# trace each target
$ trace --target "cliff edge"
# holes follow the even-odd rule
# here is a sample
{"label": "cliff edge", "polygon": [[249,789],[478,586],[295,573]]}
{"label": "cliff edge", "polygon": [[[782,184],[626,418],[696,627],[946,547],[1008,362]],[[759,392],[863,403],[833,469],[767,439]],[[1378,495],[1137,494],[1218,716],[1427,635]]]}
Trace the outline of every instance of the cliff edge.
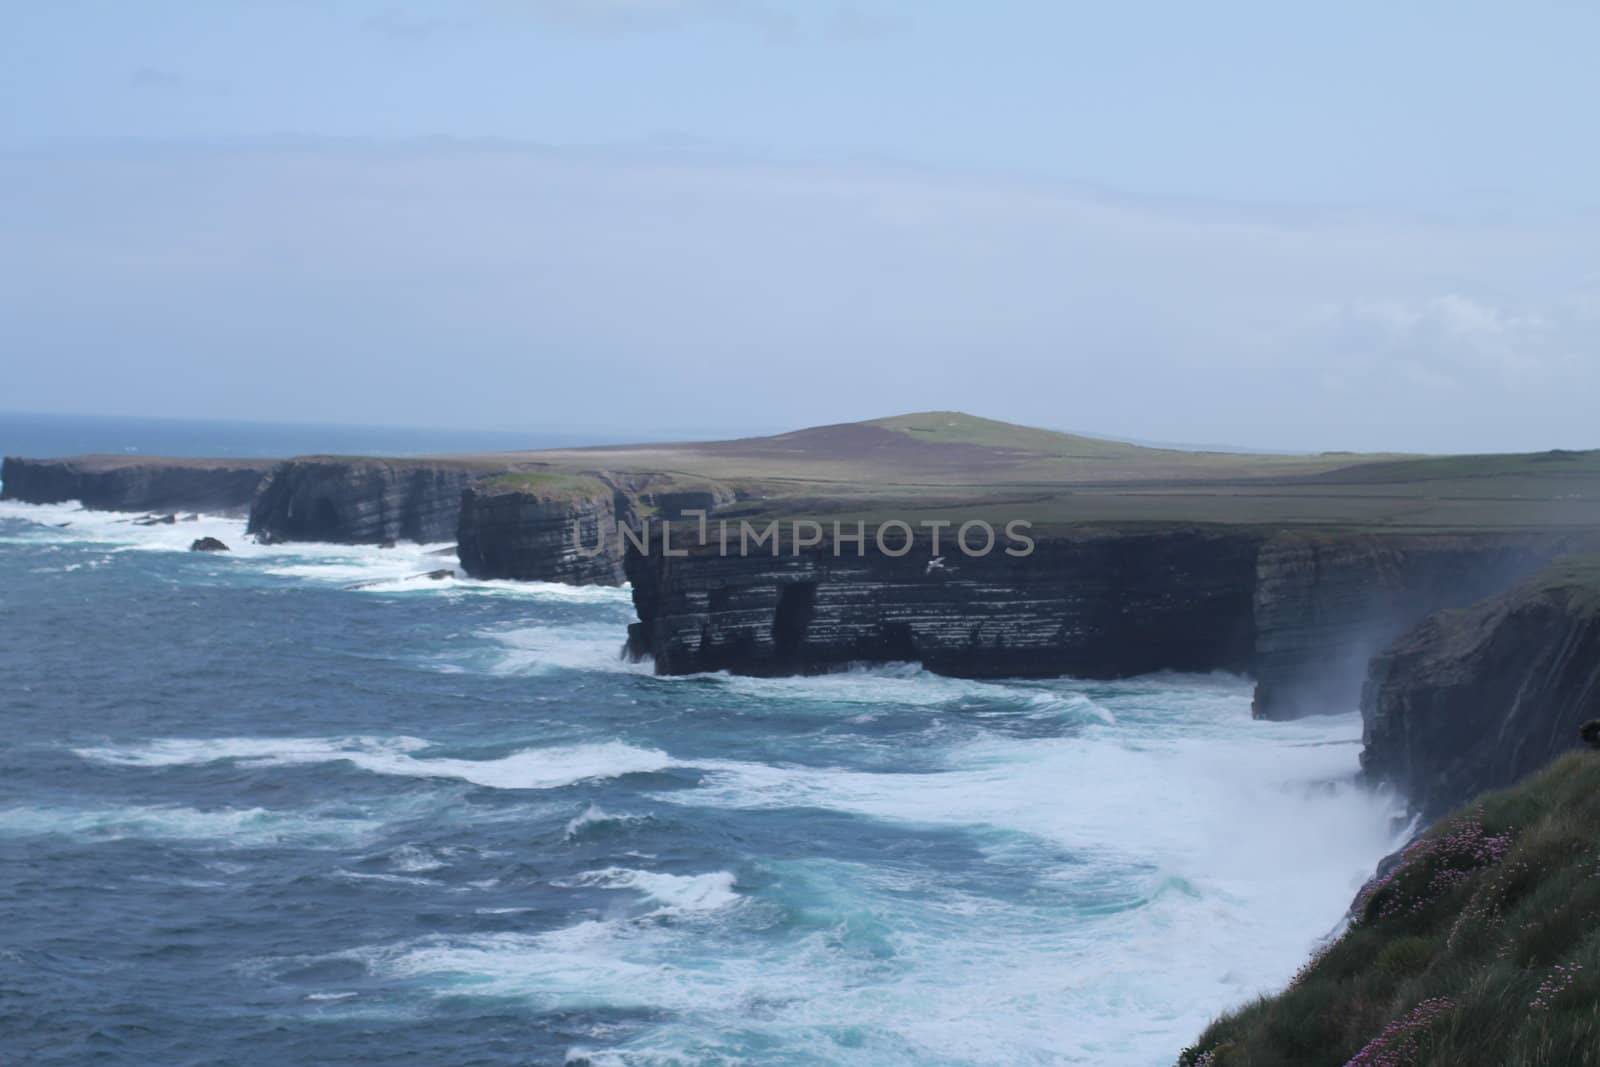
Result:
{"label": "cliff edge", "polygon": [[251,506],[247,532],[264,541],[307,541],[349,543],[380,543],[404,539],[424,543],[452,541],[456,536],[464,490],[477,479],[507,468],[474,460],[422,460],[321,456],[290,459],[274,465]]}
{"label": "cliff edge", "polygon": [[249,508],[257,489],[275,461],[266,460],[92,455],[56,458],[6,457],[0,467],[0,499],[48,505],[76,500],[89,509],[127,511],[200,511],[214,513],[240,513]]}
{"label": "cliff edge", "polygon": [[1425,817],[1433,817],[1483,791],[1509,785],[1578,743],[1579,725],[1600,715],[1600,556],[1579,556],[1557,561],[1508,591],[1464,609],[1439,612],[1415,627],[1373,660],[1363,693],[1364,769],[1371,780],[1398,786]]}

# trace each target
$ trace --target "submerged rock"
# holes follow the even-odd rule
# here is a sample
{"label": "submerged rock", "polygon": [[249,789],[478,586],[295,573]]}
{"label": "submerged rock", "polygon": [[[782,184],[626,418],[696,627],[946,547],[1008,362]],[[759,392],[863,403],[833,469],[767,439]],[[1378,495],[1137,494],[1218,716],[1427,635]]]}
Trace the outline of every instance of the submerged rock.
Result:
{"label": "submerged rock", "polygon": [[[435,581],[440,581],[456,577],[456,572],[451,569],[437,569],[430,571],[409,575],[397,580],[406,581],[418,579],[425,579]],[[360,590],[384,586],[395,580],[386,578],[363,581],[349,584],[342,588],[348,590]]]}
{"label": "submerged rock", "polygon": [[150,515],[134,520],[134,525],[140,526],[171,525],[177,523],[176,515],[171,513],[163,515]]}
{"label": "submerged rock", "polygon": [[216,537],[206,536],[193,541],[190,546],[190,551],[203,552],[223,552],[230,551],[230,547]]}
{"label": "submerged rock", "polygon": [[1594,719],[1584,723],[1580,730],[1580,739],[1588,746],[1592,748],[1600,748],[1600,719]]}

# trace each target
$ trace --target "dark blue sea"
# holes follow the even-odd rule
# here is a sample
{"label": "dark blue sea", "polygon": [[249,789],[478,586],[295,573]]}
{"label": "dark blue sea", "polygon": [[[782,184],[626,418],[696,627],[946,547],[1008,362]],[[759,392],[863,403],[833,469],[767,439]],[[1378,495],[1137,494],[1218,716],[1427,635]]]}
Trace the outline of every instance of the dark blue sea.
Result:
{"label": "dark blue sea", "polygon": [[[1215,1013],[1283,984],[1339,919],[1357,885],[1390,846],[1390,803],[1353,787],[1360,726],[1354,714],[1283,724],[1251,721],[1247,681],[1227,676],[1157,676],[1116,683],[952,681],[903,664],[806,679],[660,678],[618,656],[631,609],[628,590],[419,578],[448,547],[254,546],[230,518],[147,528],[71,505],[2,505],[0,524],[0,1063],[51,1065],[875,1065],[1168,1064]],[[12,421],[6,452],[47,451]],[[184,550],[205,533],[234,548],[217,556]],[[285,429],[280,451],[329,450]]]}

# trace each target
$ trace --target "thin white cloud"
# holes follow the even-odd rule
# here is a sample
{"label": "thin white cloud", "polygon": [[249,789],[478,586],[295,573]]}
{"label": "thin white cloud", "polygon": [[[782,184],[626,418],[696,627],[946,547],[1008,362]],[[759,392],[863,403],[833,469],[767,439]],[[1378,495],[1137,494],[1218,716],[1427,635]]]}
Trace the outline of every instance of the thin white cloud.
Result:
{"label": "thin white cloud", "polygon": [[670,30],[705,24],[741,27],[776,41],[816,40],[840,43],[876,42],[905,33],[913,23],[905,8],[855,0],[819,0],[801,5],[786,5],[770,0],[503,0],[502,9],[524,13],[565,29],[596,34],[630,34]]}
{"label": "thin white cloud", "polygon": [[1353,384],[1363,376],[1380,375],[1398,367],[1418,382],[1442,388],[1460,388],[1473,386],[1521,388],[1550,379],[1569,365],[1573,346],[1581,343],[1586,326],[1571,314],[1558,293],[1547,295],[1545,308],[1510,308],[1453,292],[1413,298],[1356,299],[1328,303],[1314,312],[1306,340],[1311,350],[1326,355],[1337,379]]}
{"label": "thin white cloud", "polygon": [[564,28],[593,33],[634,33],[673,29],[696,23],[714,22],[750,27],[775,36],[786,36],[796,32],[797,23],[794,17],[776,6],[756,0],[512,0],[507,5]]}
{"label": "thin white cloud", "polygon": [[1583,314],[1600,235],[1577,228],[1473,229],[1378,220],[1294,220],[1237,210],[1219,213],[1031,185],[917,173],[441,142],[392,145],[299,142],[224,149],[0,156],[0,350],[31,354],[7,383],[15,406],[113,409],[184,402],[213,413],[468,424],[598,413],[660,427],[665,413],[710,429],[719,416],[758,409],[776,426],[954,406],[1021,421],[1152,440],[1216,441],[1286,448],[1530,448],[1595,446],[1591,399],[1600,392],[1600,318]]}
{"label": "thin white cloud", "polygon": [[129,76],[128,83],[136,88],[163,91],[182,89],[188,84],[182,75],[170,70],[146,66],[136,69]]}

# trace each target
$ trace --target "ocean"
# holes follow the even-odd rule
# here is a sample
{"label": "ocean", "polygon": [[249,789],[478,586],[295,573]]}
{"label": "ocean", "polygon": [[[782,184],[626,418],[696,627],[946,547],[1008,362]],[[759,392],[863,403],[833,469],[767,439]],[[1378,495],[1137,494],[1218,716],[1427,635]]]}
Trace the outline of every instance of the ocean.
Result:
{"label": "ocean", "polygon": [[[250,545],[237,518],[138,528],[125,515],[8,503],[0,504],[0,1061],[39,1064],[1023,1065],[1168,1065],[1216,1013],[1282,986],[1333,928],[1373,864],[1396,844],[1395,802],[1354,785],[1361,725],[1355,713],[1286,723],[1252,721],[1248,681],[1232,676],[1161,675],[1120,681],[975,682],[896,664],[801,679],[663,678],[618,656],[632,609],[628,590],[426,577],[445,546]],[[46,449],[15,421],[1,424],[6,452]],[[233,546],[225,555],[186,551],[203,534]]]}

